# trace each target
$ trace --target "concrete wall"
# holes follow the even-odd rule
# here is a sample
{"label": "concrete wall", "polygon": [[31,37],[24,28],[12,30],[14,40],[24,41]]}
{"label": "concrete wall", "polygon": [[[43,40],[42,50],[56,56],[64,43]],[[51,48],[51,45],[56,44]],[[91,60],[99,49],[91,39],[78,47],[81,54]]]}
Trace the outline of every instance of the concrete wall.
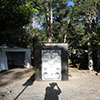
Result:
{"label": "concrete wall", "polygon": [[48,50],[46,49],[51,50],[55,50],[56,49],[61,50],[61,60],[62,66],[60,67],[62,67],[61,71],[62,75],[62,80],[68,80],[68,44],[64,43],[39,43],[41,44],[36,44],[35,47],[34,56],[35,54],[35,65],[36,71],[35,76],[36,80],[41,80],[42,78],[41,70],[42,68],[42,62],[41,58],[42,60],[41,54],[41,50]]}

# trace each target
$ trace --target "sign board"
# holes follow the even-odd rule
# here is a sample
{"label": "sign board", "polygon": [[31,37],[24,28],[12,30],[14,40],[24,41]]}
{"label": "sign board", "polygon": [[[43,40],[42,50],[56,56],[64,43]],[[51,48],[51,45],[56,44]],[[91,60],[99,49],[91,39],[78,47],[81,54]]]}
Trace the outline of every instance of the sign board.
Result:
{"label": "sign board", "polygon": [[61,50],[43,50],[41,51],[42,59],[42,80],[61,80],[62,77],[61,72]]}

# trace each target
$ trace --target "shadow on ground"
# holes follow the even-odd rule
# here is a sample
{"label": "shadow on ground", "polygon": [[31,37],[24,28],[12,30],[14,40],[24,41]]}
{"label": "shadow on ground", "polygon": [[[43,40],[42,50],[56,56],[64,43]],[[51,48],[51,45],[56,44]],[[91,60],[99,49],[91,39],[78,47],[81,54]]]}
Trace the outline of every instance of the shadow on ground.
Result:
{"label": "shadow on ground", "polygon": [[35,80],[35,73],[22,85],[25,86],[29,86],[33,84]]}
{"label": "shadow on ground", "polygon": [[33,85],[33,84],[35,80],[35,73],[33,73],[33,75],[22,85],[25,86],[23,90],[13,99],[16,100],[17,100],[20,95],[29,87],[27,86]]}
{"label": "shadow on ground", "polygon": [[61,90],[58,85],[57,83],[50,83],[48,87],[46,88],[45,92],[45,96],[44,100],[59,100],[59,96],[61,92]]}
{"label": "shadow on ground", "polygon": [[24,77],[29,73],[33,71],[33,69],[25,69],[17,68],[15,69],[11,70],[13,69],[6,71],[4,71],[0,72],[0,88],[2,85],[2,87],[10,84],[20,79],[26,78]]}

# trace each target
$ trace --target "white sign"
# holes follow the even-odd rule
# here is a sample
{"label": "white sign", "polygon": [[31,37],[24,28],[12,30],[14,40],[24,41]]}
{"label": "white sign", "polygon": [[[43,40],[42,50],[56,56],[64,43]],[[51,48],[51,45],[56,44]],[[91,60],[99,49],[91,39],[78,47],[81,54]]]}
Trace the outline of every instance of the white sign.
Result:
{"label": "white sign", "polygon": [[42,50],[41,54],[42,52],[42,80],[61,80],[61,50]]}

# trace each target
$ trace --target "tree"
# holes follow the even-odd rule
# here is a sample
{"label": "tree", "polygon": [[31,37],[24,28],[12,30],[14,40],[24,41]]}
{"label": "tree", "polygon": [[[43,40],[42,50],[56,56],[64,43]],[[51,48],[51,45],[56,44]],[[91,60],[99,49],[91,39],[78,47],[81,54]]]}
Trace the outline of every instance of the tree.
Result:
{"label": "tree", "polygon": [[48,41],[55,42],[60,41],[64,42],[64,37],[66,37],[66,35],[65,35],[67,31],[66,30],[66,22],[68,25],[68,19],[66,19],[69,11],[68,2],[65,1],[67,0],[56,0],[58,1],[52,0],[43,1],[45,0],[38,1],[40,0],[36,1],[37,0],[33,1],[34,3],[34,8],[35,6],[37,10],[38,8],[38,12],[37,14],[38,20],[41,24],[41,25],[46,32],[48,39]]}
{"label": "tree", "polygon": [[[75,11],[74,15],[74,19],[77,18],[75,19],[81,20],[84,25],[84,30],[85,30],[83,39],[81,40],[85,42],[82,43],[87,43],[88,49],[88,68],[91,70],[93,70],[93,55],[92,50],[93,52],[93,47],[94,41],[96,37],[94,37],[98,34],[97,29],[98,31],[97,25],[98,25],[99,9],[98,10],[100,2],[99,0],[91,0],[93,1],[89,0],[74,0],[74,7]],[[85,40],[83,40],[84,38],[85,36]]]}
{"label": "tree", "polygon": [[[0,44],[6,43],[8,44],[13,43],[11,44],[18,43],[26,40],[23,39],[23,34],[25,38],[25,34],[24,33],[25,31],[23,27],[24,26],[30,22],[30,20],[32,13],[33,9],[31,3],[31,1],[23,0],[1,0],[0,3],[0,27],[1,25],[0,30],[0,37],[1,39]],[[20,42],[15,42],[18,41]]]}

